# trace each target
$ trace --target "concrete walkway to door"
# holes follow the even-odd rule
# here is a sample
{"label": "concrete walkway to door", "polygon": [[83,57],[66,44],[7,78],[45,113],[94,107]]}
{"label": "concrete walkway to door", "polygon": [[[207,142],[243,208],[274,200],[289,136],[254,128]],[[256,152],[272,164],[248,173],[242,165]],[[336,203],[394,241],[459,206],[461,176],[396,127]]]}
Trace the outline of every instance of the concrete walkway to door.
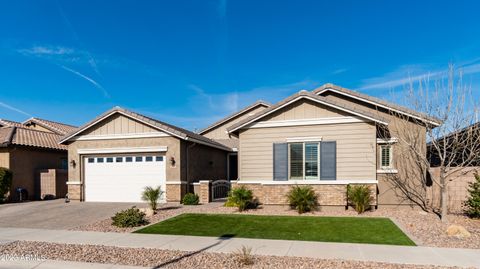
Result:
{"label": "concrete walkway to door", "polygon": [[139,248],[150,248],[187,251],[204,251],[226,253],[231,253],[244,246],[252,247],[253,254],[264,255],[304,257],[326,259],[336,259],[408,264],[446,266],[471,267],[480,268],[480,249],[464,249],[421,247],[413,247],[363,244],[335,243],[257,239],[235,238],[223,238],[194,236],[160,235],[117,233],[88,232],[76,231],[31,229],[20,228],[0,228],[0,244],[15,240],[36,241],[69,244],[84,244]]}

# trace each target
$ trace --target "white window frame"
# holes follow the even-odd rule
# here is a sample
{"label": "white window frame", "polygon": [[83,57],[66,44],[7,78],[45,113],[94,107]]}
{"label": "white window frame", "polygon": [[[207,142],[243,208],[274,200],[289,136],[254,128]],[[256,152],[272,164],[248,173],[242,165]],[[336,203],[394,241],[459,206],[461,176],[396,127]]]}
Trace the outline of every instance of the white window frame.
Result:
{"label": "white window frame", "polygon": [[[302,141],[288,142],[288,180],[319,180],[320,178],[320,155],[321,141],[315,140],[317,141]],[[306,177],[305,152],[305,145],[306,143],[310,144],[314,144],[315,142],[318,146],[317,155],[317,177],[313,178],[308,178]],[[290,157],[291,147],[290,149],[291,144],[299,144],[301,143],[303,147],[302,152],[302,170],[303,168],[302,178],[292,178],[291,175],[291,155]]]}
{"label": "white window frame", "polygon": [[[383,170],[388,170],[393,168],[393,144],[383,144],[381,145],[380,146],[380,168]],[[384,147],[388,147],[389,149],[389,164],[388,166],[384,166],[383,163],[383,149]]]}

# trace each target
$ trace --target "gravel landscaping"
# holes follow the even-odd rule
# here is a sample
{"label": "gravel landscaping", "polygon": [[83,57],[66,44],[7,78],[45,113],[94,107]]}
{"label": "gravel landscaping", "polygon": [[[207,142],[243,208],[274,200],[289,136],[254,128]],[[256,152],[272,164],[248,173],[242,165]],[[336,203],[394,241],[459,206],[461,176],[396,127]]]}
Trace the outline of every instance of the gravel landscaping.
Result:
{"label": "gravel landscaping", "polygon": [[[440,247],[463,248],[480,248],[480,220],[474,220],[462,215],[450,215],[447,223],[442,223],[436,214],[424,212],[418,209],[402,208],[381,208],[375,211],[362,214],[361,217],[388,217],[395,221],[400,227],[408,235],[419,245]],[[223,207],[223,203],[210,203],[210,204],[195,206],[185,206],[177,204],[162,204],[156,214],[148,219],[151,224],[185,213],[216,213],[264,215],[298,215],[296,211],[292,210],[287,206],[264,206],[255,210],[250,210],[240,213],[235,208]],[[107,219],[94,223],[74,228],[73,230],[115,232],[131,232],[139,228],[118,228],[111,225],[111,220]],[[322,210],[312,213],[303,214],[303,216],[360,216],[353,210]],[[455,224],[460,225],[467,229],[472,235],[467,238],[447,237],[446,230],[450,224]]]}
{"label": "gravel landscaping", "polygon": [[117,264],[124,265],[146,266],[160,268],[228,268],[310,268],[382,268],[386,269],[403,268],[451,268],[445,267],[406,265],[382,263],[315,259],[307,258],[268,256],[251,256],[254,263],[247,266],[242,264],[239,254],[225,254],[202,252],[200,253],[140,248],[125,248],[105,246],[80,245],[74,244],[58,244],[38,242],[30,242],[18,241],[5,245],[0,245],[0,256],[5,255],[30,255],[47,259],[73,261]]}

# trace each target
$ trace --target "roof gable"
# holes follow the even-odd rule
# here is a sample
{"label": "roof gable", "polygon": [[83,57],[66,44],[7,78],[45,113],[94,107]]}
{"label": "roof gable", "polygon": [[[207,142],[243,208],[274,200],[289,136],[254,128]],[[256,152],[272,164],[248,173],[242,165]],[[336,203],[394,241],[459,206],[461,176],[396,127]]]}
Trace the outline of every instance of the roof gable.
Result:
{"label": "roof gable", "polygon": [[77,127],[75,126],[70,125],[58,122],[48,120],[39,118],[31,118],[21,123],[25,126],[28,126],[33,124],[38,125],[44,128],[45,129],[57,134],[64,135],[77,129]]}
{"label": "roof gable", "polygon": [[435,126],[439,126],[441,124],[441,120],[399,105],[388,102],[381,99],[377,98],[355,91],[351,90],[329,83],[327,83],[312,91],[315,94],[321,96],[329,92],[333,92],[347,97],[362,101],[362,102],[383,108],[390,111],[408,116],[429,124],[431,124]]}
{"label": "roof gable", "polygon": [[268,108],[258,114],[241,121],[227,129],[230,134],[262,118],[266,117],[287,106],[293,103],[304,99],[309,100],[346,113],[356,116],[360,118],[379,123],[379,124],[388,125],[388,120],[378,115],[373,114],[367,111],[362,110],[356,107],[346,105],[344,104],[338,103],[323,97],[319,96],[307,91],[303,90],[281,101],[275,105]]}
{"label": "roof gable", "polygon": [[81,127],[63,137],[60,143],[65,143],[73,139],[77,135],[97,124],[101,123],[106,119],[115,114],[120,114],[128,118],[131,118],[157,130],[163,131],[168,134],[181,139],[190,141],[225,150],[230,151],[231,149],[221,144],[207,138],[203,136],[179,127],[171,125],[135,112],[124,109],[120,107],[114,107]]}
{"label": "roof gable", "polygon": [[248,113],[249,113],[256,108],[263,107],[267,108],[271,106],[271,104],[261,100],[260,100],[232,114],[225,117],[205,128],[198,132],[198,133],[202,135],[210,131],[214,130],[214,129],[223,125]]}

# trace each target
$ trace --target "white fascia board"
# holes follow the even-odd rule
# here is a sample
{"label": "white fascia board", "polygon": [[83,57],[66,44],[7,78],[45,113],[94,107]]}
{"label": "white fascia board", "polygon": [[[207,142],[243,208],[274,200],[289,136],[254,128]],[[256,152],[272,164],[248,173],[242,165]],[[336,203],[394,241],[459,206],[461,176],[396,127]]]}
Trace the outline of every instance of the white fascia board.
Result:
{"label": "white fascia board", "polygon": [[286,138],[286,142],[315,142],[322,141],[322,137],[294,137],[290,138]]}
{"label": "white fascia board", "polygon": [[258,119],[269,115],[276,111],[285,107],[301,99],[307,99],[327,106],[352,114],[361,118],[367,119],[384,125],[388,125],[388,123],[370,117],[350,110],[336,105],[313,98],[312,98],[308,96],[298,96],[292,100],[282,105],[277,108],[270,111],[256,118],[254,118],[247,122],[229,131],[229,133],[231,133],[237,130],[245,127],[249,125]]}
{"label": "white fascia board", "polygon": [[135,153],[166,152],[168,148],[166,147],[168,146],[161,146],[157,147],[129,147],[107,148],[94,148],[78,149],[77,152],[79,154],[99,154],[120,153]]}
{"label": "white fascia board", "polygon": [[358,117],[350,117],[332,117],[322,118],[300,119],[291,120],[269,121],[264,121],[253,123],[245,128],[258,128],[279,127],[303,126],[314,125],[338,124],[347,123],[356,123],[365,122],[367,121]]}
{"label": "white fascia board", "polygon": [[396,143],[398,142],[398,138],[394,137],[387,139],[377,138],[377,144],[389,144]]}
{"label": "white fascia board", "polygon": [[397,113],[403,114],[413,118],[415,118],[422,121],[425,121],[435,126],[440,126],[441,124],[425,119],[423,119],[410,113],[404,112],[381,104],[364,98],[359,97],[333,89],[334,88],[327,88],[315,94],[319,95],[325,92],[326,91],[332,91],[339,94],[347,96],[354,99],[362,101],[368,103],[393,111]]}
{"label": "white fascia board", "polygon": [[70,139],[73,141],[80,141],[97,140],[101,140],[122,139],[143,138],[168,137],[170,136],[170,135],[166,133],[162,132],[150,132],[146,133],[129,133],[125,134],[103,135],[90,135],[76,136]]}

